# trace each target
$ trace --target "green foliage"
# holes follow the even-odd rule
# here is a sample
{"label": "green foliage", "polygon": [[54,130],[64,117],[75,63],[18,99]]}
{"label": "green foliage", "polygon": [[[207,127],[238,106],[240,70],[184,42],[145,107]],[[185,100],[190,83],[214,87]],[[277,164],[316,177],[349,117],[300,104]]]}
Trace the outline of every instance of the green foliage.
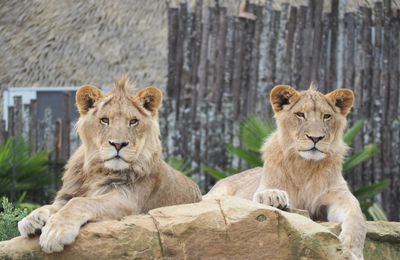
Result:
{"label": "green foliage", "polygon": [[198,175],[192,175],[192,174],[194,171],[194,169],[192,168],[190,163],[181,158],[174,157],[170,157],[166,159],[166,161],[171,167],[189,177],[195,182],[198,183],[200,183],[200,179]]}
{"label": "green foliage", "polygon": [[190,175],[193,171],[193,170],[191,167],[190,163],[189,163],[184,160],[180,158],[174,157],[168,157],[166,161],[170,166],[186,175],[186,176]]}
{"label": "green foliage", "polygon": [[[31,198],[35,194],[40,194],[45,191],[44,187],[50,183],[51,179],[47,168],[48,156],[47,152],[43,151],[36,153],[32,153],[28,143],[22,138],[9,138],[4,145],[0,147],[0,196],[9,196],[13,193],[18,197],[25,192]],[[13,186],[13,179],[15,184]]]}
{"label": "green foliage", "polygon": [[26,216],[27,216],[29,212],[27,209],[23,209],[14,207],[11,203],[9,203],[7,197],[2,197],[1,202],[2,212],[0,212],[0,241],[7,240],[8,240],[17,236],[19,236],[19,232],[17,228],[17,222]]}
{"label": "green foliage", "polygon": [[343,139],[344,141],[347,145],[351,145],[354,140],[357,136],[362,130],[364,126],[364,122],[362,120],[358,120],[350,129],[349,128],[346,132]]}
{"label": "green foliage", "polygon": [[275,124],[271,121],[263,121],[256,117],[249,117],[243,120],[241,124],[240,131],[240,139],[244,147],[248,150],[254,152],[259,153],[262,146],[265,141],[265,139],[269,137],[275,130]]}
{"label": "green foliage", "polygon": [[[251,167],[262,167],[263,164],[261,158],[260,149],[265,141],[275,130],[274,124],[269,121],[265,122],[257,117],[251,117],[244,120],[240,127],[240,139],[242,146],[238,147],[230,144],[226,146],[229,153],[246,162]],[[387,218],[382,208],[374,202],[376,196],[386,188],[389,184],[388,179],[380,182],[365,186],[355,191],[354,194],[359,201],[364,214],[368,220],[386,220]],[[370,159],[378,153],[378,146],[374,144],[369,144],[362,148],[362,150],[349,157],[344,161],[343,170],[346,174]],[[350,146],[354,140],[361,132],[365,123],[361,120],[356,122],[354,126],[347,131],[344,136],[344,142]],[[223,171],[203,165],[202,168],[204,172],[217,179],[221,179],[233,174],[232,171]],[[236,170],[237,173],[243,170]]]}
{"label": "green foliage", "polygon": [[380,206],[375,203],[375,197],[388,187],[390,183],[389,180],[384,180],[379,182],[369,185],[363,187],[353,192],[353,193],[360,203],[361,208],[364,214],[368,220],[387,220],[386,214]]}
{"label": "green foliage", "polygon": [[256,167],[262,165],[262,161],[260,156],[259,153],[255,153],[254,151],[250,151],[239,147],[236,147],[232,145],[227,145],[227,149],[229,153],[236,156],[245,161],[252,167]]}
{"label": "green foliage", "polygon": [[350,171],[352,170],[363,163],[367,161],[373,157],[377,154],[379,150],[377,145],[375,144],[370,144],[366,146],[362,149],[362,150],[353,155],[345,160],[343,166],[343,170],[345,173]]}

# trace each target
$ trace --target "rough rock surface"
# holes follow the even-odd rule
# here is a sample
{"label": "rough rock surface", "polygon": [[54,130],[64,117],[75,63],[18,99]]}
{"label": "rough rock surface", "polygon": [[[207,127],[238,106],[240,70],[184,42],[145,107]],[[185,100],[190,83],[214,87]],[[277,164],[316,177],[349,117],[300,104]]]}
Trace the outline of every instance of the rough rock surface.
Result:
{"label": "rough rock surface", "polygon": [[[63,252],[48,255],[42,252],[39,247],[37,238],[28,238],[18,237],[8,241],[0,242],[0,259],[144,259],[248,259],[343,259],[343,252],[337,236],[339,229],[338,224],[328,223],[319,224],[302,215],[282,211],[274,208],[249,201],[231,197],[218,200],[211,200],[193,204],[166,207],[152,210],[148,215],[130,216],[125,218],[121,221],[108,221],[88,224],[82,228],[80,235],[75,243],[66,247]],[[400,224],[391,222],[369,222],[365,254],[365,259],[400,259]]]}

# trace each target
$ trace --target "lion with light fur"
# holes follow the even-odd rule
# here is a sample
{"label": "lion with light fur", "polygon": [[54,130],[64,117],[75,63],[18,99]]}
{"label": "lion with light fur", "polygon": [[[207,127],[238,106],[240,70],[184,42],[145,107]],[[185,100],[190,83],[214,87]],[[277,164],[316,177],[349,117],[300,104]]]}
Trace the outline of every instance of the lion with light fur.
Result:
{"label": "lion with light fur", "polygon": [[354,93],[348,89],[339,89],[325,95],[317,91],[312,86],[309,90],[300,92],[287,85],[278,85],[271,91],[270,99],[275,115],[278,130],[267,139],[262,149],[264,168],[255,168],[219,181],[203,199],[210,199],[228,195],[241,197],[283,209],[289,207],[308,210],[314,220],[326,220],[340,223],[342,230],[339,237],[342,242],[345,251],[354,259],[363,259],[363,249],[366,232],[365,221],[359,203],[350,191],[342,175],[342,162],[348,148],[343,141],[343,131],[347,122],[346,118],[354,102]]}
{"label": "lion with light fur", "polygon": [[197,202],[201,200],[201,194],[197,185],[181,173],[168,166],[161,158],[161,145],[158,118],[158,113],[162,100],[162,93],[159,89],[152,87],[146,88],[138,92],[129,84],[127,78],[117,81],[111,92],[107,95],[94,86],[87,85],[80,88],[76,94],[76,101],[80,116],[77,125],[77,130],[82,141],[81,145],[68,161],[63,178],[63,184],[57,195],[53,204],[44,206],[35,210],[17,224],[21,235],[30,236],[41,233],[39,242],[43,250],[48,253],[63,251],[65,245],[73,243],[79,233],[81,226],[88,222],[114,219],[118,220],[128,215],[145,213],[154,208],[171,205]]}

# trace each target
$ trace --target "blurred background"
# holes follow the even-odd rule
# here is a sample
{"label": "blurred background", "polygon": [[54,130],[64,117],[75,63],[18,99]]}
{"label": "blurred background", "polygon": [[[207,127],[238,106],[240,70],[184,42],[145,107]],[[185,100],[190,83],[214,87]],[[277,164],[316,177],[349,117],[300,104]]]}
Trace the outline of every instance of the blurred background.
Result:
{"label": "blurred background", "polygon": [[73,127],[78,115],[74,102],[75,91],[81,85],[89,83],[107,90],[121,74],[128,74],[137,87],[152,85],[162,88],[166,95],[160,117],[164,156],[171,165],[193,178],[205,193],[217,180],[245,169],[261,165],[259,149],[263,141],[275,128],[267,95],[276,84],[289,84],[298,89],[307,89],[312,81],[316,82],[321,93],[344,87],[354,89],[357,101],[350,117],[345,140],[352,148],[344,166],[344,173],[367,218],[373,220],[400,220],[400,0],[324,0],[258,0],[251,1],[231,0],[131,1],[127,0],[59,1],[0,1],[0,82],[1,92],[0,151],[0,195],[15,203],[15,209],[3,199],[3,220],[6,209],[17,218],[41,204],[51,202],[55,192],[60,186],[63,166],[80,142]]}

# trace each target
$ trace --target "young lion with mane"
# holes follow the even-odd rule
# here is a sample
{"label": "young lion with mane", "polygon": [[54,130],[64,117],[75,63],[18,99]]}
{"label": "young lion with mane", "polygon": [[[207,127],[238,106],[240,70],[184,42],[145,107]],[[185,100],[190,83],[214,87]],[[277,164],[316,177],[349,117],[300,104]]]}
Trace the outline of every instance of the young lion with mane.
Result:
{"label": "young lion with mane", "polygon": [[77,124],[77,128],[82,144],[69,160],[63,178],[63,185],[57,195],[53,204],[44,206],[35,210],[17,224],[21,235],[28,236],[40,233],[40,244],[43,250],[48,253],[62,251],[65,245],[71,244],[77,238],[81,226],[90,221],[97,221],[111,219],[120,219],[126,215],[145,213],[154,208],[171,205],[197,202],[201,200],[201,194],[197,185],[184,175],[168,166],[161,158],[161,146],[158,119],[158,113],[162,100],[162,94],[159,89],[151,87],[142,90],[135,94],[126,77],[116,82],[111,94],[105,95],[98,88],[88,85],[81,87],[76,94],[76,101],[80,116]]}
{"label": "young lion with mane", "polygon": [[289,86],[279,85],[271,90],[270,99],[275,115],[277,126],[277,131],[269,137],[262,149],[264,164],[263,169],[253,169],[232,176],[219,181],[203,199],[217,198],[228,195],[241,197],[280,208],[291,207],[308,210],[313,219],[340,222],[342,230],[339,237],[342,242],[345,252],[349,252],[353,259],[363,259],[363,247],[366,233],[365,222],[357,199],[352,195],[342,175],[342,162],[348,148],[343,141],[343,131],[346,125],[346,117],[353,105],[354,95],[352,91],[347,89],[338,89],[324,96],[313,87],[306,91],[299,92]]}

